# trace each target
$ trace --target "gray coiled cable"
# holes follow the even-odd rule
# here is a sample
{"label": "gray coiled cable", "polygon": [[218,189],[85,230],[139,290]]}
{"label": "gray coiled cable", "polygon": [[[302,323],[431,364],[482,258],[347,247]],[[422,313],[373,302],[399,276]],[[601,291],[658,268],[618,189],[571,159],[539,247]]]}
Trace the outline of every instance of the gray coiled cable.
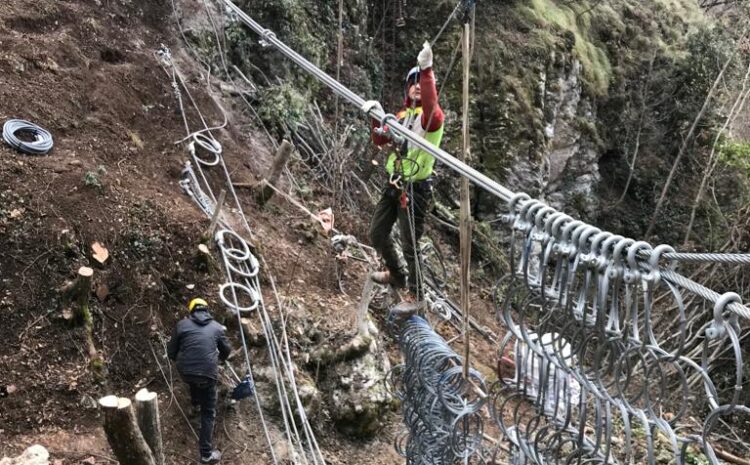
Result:
{"label": "gray coiled cable", "polygon": [[[51,133],[37,125],[28,121],[16,119],[12,119],[5,122],[3,129],[3,138],[7,144],[24,153],[35,155],[45,155],[53,148],[53,139]],[[26,131],[34,135],[35,140],[32,142],[28,142],[18,139],[15,134],[20,131]]]}

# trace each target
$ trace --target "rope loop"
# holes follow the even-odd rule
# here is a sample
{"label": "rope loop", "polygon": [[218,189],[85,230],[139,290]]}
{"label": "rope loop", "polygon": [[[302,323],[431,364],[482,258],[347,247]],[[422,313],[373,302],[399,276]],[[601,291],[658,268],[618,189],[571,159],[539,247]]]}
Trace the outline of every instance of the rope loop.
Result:
{"label": "rope loop", "polygon": [[[251,287],[235,282],[228,282],[230,283],[225,283],[220,286],[219,293],[222,302],[236,314],[242,314],[249,313],[257,309],[260,301],[260,297],[258,291]],[[250,299],[251,303],[245,306],[240,305],[237,295],[238,291],[242,294]],[[232,291],[232,300],[226,294],[227,289]]]}
{"label": "rope loop", "polygon": [[[717,339],[722,337],[726,334],[727,324],[731,324],[735,322],[728,323],[724,315],[725,310],[730,304],[735,303],[742,304],[742,298],[737,293],[731,292],[723,293],[715,304],[713,309],[714,319],[710,326],[705,331],[706,337],[710,339]],[[737,315],[733,313],[732,319],[736,322]]]}
{"label": "rope loop", "polygon": [[[53,139],[50,132],[35,124],[25,120],[15,119],[10,119],[4,123],[2,135],[6,143],[20,152],[31,155],[46,155],[53,149]],[[32,135],[35,141],[29,142],[22,140],[17,137],[17,132],[23,132]]]}

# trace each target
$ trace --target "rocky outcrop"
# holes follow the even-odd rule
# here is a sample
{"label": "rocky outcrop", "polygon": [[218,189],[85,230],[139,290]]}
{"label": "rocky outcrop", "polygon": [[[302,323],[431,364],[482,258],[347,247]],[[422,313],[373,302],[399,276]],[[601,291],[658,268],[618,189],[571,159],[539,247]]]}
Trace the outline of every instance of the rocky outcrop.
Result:
{"label": "rocky outcrop", "polygon": [[26,449],[20,456],[13,458],[9,458],[7,457],[0,459],[0,465],[49,465],[49,454],[46,448],[40,445],[34,445]]}
{"label": "rocky outcrop", "polygon": [[599,156],[596,145],[596,121],[591,102],[582,96],[581,65],[578,60],[570,57],[561,57],[553,53],[550,58],[549,73],[543,74],[539,85],[543,90],[544,133],[547,141],[544,157],[545,179],[543,193],[548,203],[557,208],[584,217],[593,215],[598,204],[595,188],[600,179],[597,161]]}
{"label": "rocky outcrop", "polygon": [[379,346],[377,340],[373,338],[365,351],[356,358],[347,361],[343,360],[329,367],[322,382],[333,421],[337,429],[347,435],[364,438],[372,437],[381,429],[383,417],[392,404],[392,398],[386,389],[384,380],[390,369],[388,358]]}

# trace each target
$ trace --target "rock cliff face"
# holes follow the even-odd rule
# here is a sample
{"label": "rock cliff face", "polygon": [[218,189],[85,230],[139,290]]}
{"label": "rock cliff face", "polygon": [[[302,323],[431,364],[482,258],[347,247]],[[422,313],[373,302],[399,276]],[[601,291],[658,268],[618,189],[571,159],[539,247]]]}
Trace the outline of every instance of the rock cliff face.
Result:
{"label": "rock cliff face", "polygon": [[[597,185],[600,180],[598,164],[599,153],[594,140],[596,121],[596,117],[589,99],[582,95],[581,72],[581,65],[579,61],[571,57],[559,64],[553,55],[551,59],[550,72],[541,76],[540,87],[544,96],[543,102],[545,145],[543,156],[544,175],[541,190],[546,201],[555,207],[585,217],[593,216],[599,203],[596,195]],[[529,184],[521,181],[519,187]]]}
{"label": "rock cliff face", "polygon": [[[596,142],[596,115],[590,97],[584,94],[581,76],[581,62],[571,55],[552,52],[544,70],[538,73],[537,87],[538,91],[538,106],[533,109],[543,126],[543,139],[529,148],[534,156],[515,155],[510,163],[504,183],[512,190],[537,196],[557,208],[579,216],[588,217],[593,215],[599,202],[596,193],[598,183],[601,179],[598,168],[599,151]],[[495,211],[487,212],[491,214],[501,211],[502,207]]]}

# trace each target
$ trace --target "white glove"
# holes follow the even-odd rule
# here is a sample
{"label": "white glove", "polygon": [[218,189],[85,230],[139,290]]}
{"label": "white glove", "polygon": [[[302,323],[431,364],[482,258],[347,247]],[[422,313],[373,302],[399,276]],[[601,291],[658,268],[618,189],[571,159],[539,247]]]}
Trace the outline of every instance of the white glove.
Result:
{"label": "white glove", "polygon": [[429,41],[424,41],[423,48],[420,52],[417,59],[418,63],[420,69],[424,69],[431,68],[433,64],[433,55]]}
{"label": "white glove", "polygon": [[361,110],[365,113],[368,114],[374,109],[376,109],[383,113],[383,109],[382,106],[378,101],[374,100],[369,100],[364,102],[365,103],[361,106]]}

